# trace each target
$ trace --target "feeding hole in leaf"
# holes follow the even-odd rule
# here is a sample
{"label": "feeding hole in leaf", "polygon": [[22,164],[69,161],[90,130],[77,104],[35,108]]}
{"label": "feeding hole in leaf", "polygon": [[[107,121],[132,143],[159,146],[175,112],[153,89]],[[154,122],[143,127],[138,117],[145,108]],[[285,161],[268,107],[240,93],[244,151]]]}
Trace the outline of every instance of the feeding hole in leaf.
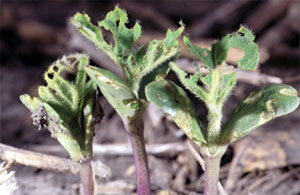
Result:
{"label": "feeding hole in leaf", "polygon": [[244,51],[236,47],[234,47],[230,49],[227,56],[232,56],[231,61],[237,62],[243,58],[245,54]]}
{"label": "feeding hole in leaf", "polygon": [[73,64],[77,61],[77,58],[73,57],[68,57],[67,60],[68,63]]}
{"label": "feeding hole in leaf", "polygon": [[62,77],[70,82],[74,82],[76,78],[76,75],[75,74],[68,71],[63,71],[61,74]]}
{"label": "feeding hole in leaf", "polygon": [[193,74],[187,73],[186,74],[185,78],[188,79],[190,79],[192,75]]}
{"label": "feeding hole in leaf", "polygon": [[57,91],[51,88],[50,87],[50,91],[54,94],[56,95],[57,93]]}
{"label": "feeding hole in leaf", "polygon": [[204,84],[198,79],[196,83],[199,87],[200,86]]}
{"label": "feeding hole in leaf", "polygon": [[204,54],[207,58],[208,54],[206,51],[205,52],[204,50]]}
{"label": "feeding hole in leaf", "polygon": [[246,35],[242,32],[237,32],[240,36],[244,37]]}
{"label": "feeding hole in leaf", "polygon": [[58,72],[59,68],[57,66],[53,66],[53,70],[56,72]]}
{"label": "feeding hole in leaf", "polygon": [[54,75],[52,73],[48,73],[47,76],[49,79],[53,79]]}

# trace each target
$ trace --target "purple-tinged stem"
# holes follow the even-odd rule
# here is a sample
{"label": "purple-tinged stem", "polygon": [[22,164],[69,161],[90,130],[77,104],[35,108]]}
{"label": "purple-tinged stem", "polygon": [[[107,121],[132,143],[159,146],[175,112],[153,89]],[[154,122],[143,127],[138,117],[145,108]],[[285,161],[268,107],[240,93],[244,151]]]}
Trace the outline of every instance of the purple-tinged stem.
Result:
{"label": "purple-tinged stem", "polygon": [[92,169],[91,165],[90,160],[86,160],[79,163],[81,164],[80,173],[81,181],[83,189],[83,194],[86,195],[94,195],[94,178]]}
{"label": "purple-tinged stem", "polygon": [[220,163],[221,157],[218,156],[214,157],[204,156],[205,164],[205,176],[204,191],[204,195],[217,195],[218,191],[218,185],[219,175]]}
{"label": "purple-tinged stem", "polygon": [[151,195],[151,189],[150,176],[148,164],[147,155],[145,147],[143,131],[142,119],[139,121],[136,120],[135,123],[132,121],[124,120],[123,118],[124,125],[127,131],[130,141],[133,153],[135,165],[136,172],[137,188],[137,194],[140,195]]}

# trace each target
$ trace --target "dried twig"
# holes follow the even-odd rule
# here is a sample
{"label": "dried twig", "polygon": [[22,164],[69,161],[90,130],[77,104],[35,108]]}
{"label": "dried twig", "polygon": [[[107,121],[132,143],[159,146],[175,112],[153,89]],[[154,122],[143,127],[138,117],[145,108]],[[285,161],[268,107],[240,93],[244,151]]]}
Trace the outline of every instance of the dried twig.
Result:
{"label": "dried twig", "polygon": [[[281,78],[265,74],[251,71],[249,71],[239,70],[238,68],[237,73],[238,77],[238,81],[248,83],[254,85],[259,86],[263,84],[279,84],[283,83],[282,79]],[[194,64],[188,60],[183,59],[179,59],[177,62],[178,66],[187,72],[190,73],[194,74],[195,73],[197,69],[196,66],[192,65]],[[208,74],[208,70],[200,67],[200,71],[204,74]],[[197,63],[200,64],[200,63],[201,62]]]}
{"label": "dried twig", "polygon": [[243,6],[249,2],[249,0],[239,1],[240,0],[236,0],[234,1],[226,1],[209,14],[208,14],[195,22],[194,23],[190,29],[191,34],[193,34],[193,36],[198,36],[196,37],[203,35],[214,26],[217,22],[225,19],[228,18],[234,14]]}
{"label": "dried twig", "polygon": [[279,177],[278,179],[271,183],[266,186],[264,190],[266,192],[271,190],[278,186],[284,181],[285,181],[290,177],[297,174],[298,173],[299,175],[300,171],[300,167],[297,168],[286,173]]}
{"label": "dried twig", "polygon": [[[170,156],[175,155],[186,150],[186,148],[182,143],[176,142],[177,143],[157,144],[152,144],[146,145],[146,149],[148,154],[157,155]],[[125,144],[94,144],[93,147],[93,152],[94,156],[99,155],[132,155],[132,149],[128,146],[130,145],[123,143]],[[33,149],[40,152],[54,153],[59,153],[62,151],[61,147],[57,146],[30,146],[29,148]]]}
{"label": "dried twig", "polygon": [[[25,150],[5,145],[0,143],[0,159],[7,161],[13,161],[16,163],[21,164],[27,166],[37,167],[38,168],[52,170],[65,173],[70,173],[75,175],[79,173],[80,168],[80,164],[69,159],[62,158],[44,154]],[[102,179],[106,179],[111,176],[111,172],[110,168],[106,165],[99,161],[95,161],[97,162],[92,162],[93,169],[95,170],[95,175],[99,176]]]}
{"label": "dried twig", "polygon": [[268,175],[257,179],[250,185],[246,188],[242,194],[246,194],[246,192],[248,192],[252,191],[257,188],[257,187],[261,185],[265,182],[270,179],[270,176]]}
{"label": "dried twig", "polygon": [[[273,21],[281,17],[288,9],[292,2],[291,0],[278,0],[276,1],[266,1],[262,3],[256,8],[253,9],[253,10],[248,16],[245,20],[245,24],[251,27],[254,32],[259,32],[262,30],[269,24]],[[269,13],[270,14],[265,14],[265,13]]]}
{"label": "dried twig", "polygon": [[[148,44],[151,40],[155,39],[160,40],[164,39],[165,35],[163,34],[144,32],[143,35],[137,41],[138,44],[143,45]],[[238,63],[236,62],[243,57],[244,53],[242,50],[236,48],[232,48],[229,52],[226,61],[229,63],[234,64]],[[198,40],[192,40],[194,45],[195,44],[199,47],[210,49],[210,46],[213,41],[214,40],[202,40],[196,39]],[[194,57],[188,50],[184,45],[183,41],[179,39],[179,44],[181,48],[181,57],[190,58],[188,59],[193,59]],[[268,51],[265,48],[261,47],[259,49],[259,63],[261,64],[265,62],[266,62],[269,57]]]}
{"label": "dried twig", "polygon": [[[188,148],[191,152],[194,157],[199,163],[202,169],[205,171],[205,166],[203,158],[201,156],[194,147],[188,140],[186,143],[188,147]],[[227,195],[227,193],[220,182],[218,182],[218,189],[220,194],[223,195]]]}
{"label": "dried twig", "polygon": [[134,15],[139,17],[141,19],[147,19],[151,21],[155,21],[155,23],[153,23],[163,30],[168,30],[169,28],[173,28],[174,30],[175,26],[174,23],[167,17],[165,16],[160,12],[150,6],[145,6],[144,3],[140,3],[134,2],[133,1],[129,2],[123,1],[125,2],[121,2],[121,7],[123,7],[129,12]]}
{"label": "dried twig", "polygon": [[242,157],[244,153],[244,152],[251,141],[251,139],[247,139],[245,143],[243,144],[242,148],[240,148],[236,155],[234,157],[231,163],[231,165],[228,174],[227,180],[225,185],[225,189],[227,190],[231,190],[233,189],[235,184],[237,180],[238,174],[238,168],[237,168],[239,164],[240,160]]}

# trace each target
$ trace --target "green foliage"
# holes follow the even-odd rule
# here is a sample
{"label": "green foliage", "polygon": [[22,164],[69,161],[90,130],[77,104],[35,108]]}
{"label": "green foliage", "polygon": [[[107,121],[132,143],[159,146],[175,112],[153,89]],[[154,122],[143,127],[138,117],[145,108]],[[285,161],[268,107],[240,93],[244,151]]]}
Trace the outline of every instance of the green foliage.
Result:
{"label": "green foliage", "polygon": [[255,37],[246,27],[242,26],[238,31],[232,34],[228,35],[224,37],[219,41],[211,45],[211,51],[205,48],[201,48],[192,44],[188,37],[184,37],[184,42],[186,46],[192,54],[197,55],[199,58],[208,68],[213,69],[222,64],[226,60],[229,50],[234,47],[242,50],[244,53],[244,57],[237,62],[239,67],[244,70],[253,70],[257,68],[258,58],[258,46],[253,42]]}
{"label": "green foliage", "polygon": [[[172,70],[176,73],[181,83],[197,97],[201,100],[206,103],[207,102],[217,104],[223,104],[226,100],[235,85],[237,77],[236,73],[231,68],[231,67],[224,64],[211,71],[208,75],[204,76],[199,73],[193,75],[189,77],[184,71],[177,67],[175,63],[171,63]],[[200,81],[203,85],[203,87],[198,84]]]}
{"label": "green foliage", "polygon": [[188,77],[187,73],[186,73],[178,67],[177,66],[174,62],[170,64],[172,69],[176,74],[179,79],[184,86],[189,90],[197,97],[203,101],[207,98],[209,92],[197,84],[198,81],[201,76],[202,78],[202,74],[198,74],[191,76],[193,77]]}
{"label": "green foliage", "polygon": [[[122,67],[126,79],[125,83],[114,75],[103,70],[89,67],[86,70],[90,76],[98,85],[104,95],[121,116],[131,117],[141,109],[146,103],[144,91],[147,84],[152,81],[158,76],[164,76],[169,72],[168,63],[176,59],[179,51],[177,38],[182,34],[184,28],[180,27],[176,31],[168,30],[165,40],[152,40],[149,44],[146,50],[144,46],[139,47],[136,51],[135,44],[141,34],[141,27],[137,22],[132,29],[125,27],[128,20],[127,14],[117,6],[113,11],[109,12],[104,20],[100,21],[97,26],[93,25],[87,15],[78,13],[74,16],[72,22],[78,28],[80,32],[95,44],[98,48],[106,53],[114,62]],[[112,33],[114,41],[114,43],[108,43],[103,39],[102,28]],[[116,89],[116,85],[121,88]]]}
{"label": "green foliage", "polygon": [[[38,90],[39,97],[32,97],[27,94],[20,96],[22,102],[32,113],[33,123],[40,128],[44,126],[48,128],[52,136],[58,140],[69,153],[73,160],[77,161],[89,158],[92,151],[92,139],[94,132],[93,128],[94,122],[100,122],[94,119],[101,116],[101,109],[94,100],[94,91],[97,87],[91,82],[87,82],[87,77],[84,68],[89,62],[87,55],[77,54],[64,57],[51,65],[44,76],[47,86],[40,86]],[[76,75],[75,80],[73,81],[69,81],[65,78],[71,74]]]}
{"label": "green foliage", "polygon": [[174,83],[169,81],[163,80],[159,80],[161,81],[156,81],[149,84],[146,88],[146,95],[147,99],[165,112],[170,115],[175,122],[185,133],[189,138],[197,142],[206,143],[204,136],[205,129],[201,123],[197,118],[192,104],[190,100],[182,88],[178,86]]}
{"label": "green foliage", "polygon": [[[218,155],[225,151],[221,145],[226,145],[231,142],[240,138],[259,126],[273,119],[289,113],[295,110],[299,104],[299,99],[297,96],[297,91],[291,87],[284,85],[271,86],[254,93],[240,103],[235,110],[227,122],[223,129],[221,128],[222,114],[222,107],[235,85],[237,77],[236,71],[233,67],[226,64],[225,62],[229,49],[236,47],[244,51],[244,57],[238,61],[239,68],[246,70],[257,68],[258,56],[258,50],[257,46],[254,42],[254,36],[246,27],[241,27],[237,32],[226,36],[212,45],[210,50],[198,47],[192,44],[188,38],[184,36],[184,43],[191,53],[199,58],[209,70],[208,74],[197,73],[193,75],[189,75],[182,70],[173,62],[170,63],[171,68],[176,74],[182,85],[198,98],[204,102],[208,110],[208,124],[205,131],[196,118],[194,111],[186,95],[181,88],[173,83],[166,81],[157,81],[150,84],[146,87],[146,95],[148,100],[161,108],[172,117],[176,124],[185,132],[187,136],[196,141],[204,143],[202,146],[202,152],[206,155]],[[199,124],[193,126],[187,124]]]}
{"label": "green foliage", "polygon": [[134,116],[139,107],[139,103],[136,98],[132,91],[127,84],[127,83],[109,71],[103,70],[103,69],[91,66],[87,66],[85,69],[87,73],[90,77],[99,87],[102,93],[107,99],[114,109],[117,111],[119,115],[124,116],[129,118]]}
{"label": "green foliage", "polygon": [[252,93],[239,103],[239,104],[234,110],[223,129],[222,136],[222,142],[227,144],[240,138],[247,134],[253,130],[271,120],[284,115],[288,114],[296,109],[299,105],[299,98],[296,90],[290,86],[284,85],[273,85]]}

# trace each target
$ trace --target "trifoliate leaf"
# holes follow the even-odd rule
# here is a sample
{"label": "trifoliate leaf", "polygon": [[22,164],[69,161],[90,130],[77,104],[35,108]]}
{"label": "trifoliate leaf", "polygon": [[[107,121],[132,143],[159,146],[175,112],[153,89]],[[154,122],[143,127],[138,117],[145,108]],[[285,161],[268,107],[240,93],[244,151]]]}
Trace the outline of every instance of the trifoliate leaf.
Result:
{"label": "trifoliate leaf", "polygon": [[237,32],[226,36],[216,43],[212,45],[212,52],[214,55],[214,61],[216,66],[217,66],[223,63],[226,59],[228,53],[231,48],[235,47],[242,50],[244,53],[244,57],[237,62],[240,69],[247,70],[253,70],[257,68],[258,60],[258,47],[256,43],[254,43],[254,35],[246,27],[242,26]]}
{"label": "trifoliate leaf", "polygon": [[[32,111],[32,115],[33,123],[41,128],[42,127],[47,127],[53,137],[55,137],[63,146],[68,152],[73,160],[77,161],[86,159],[90,157],[92,150],[92,139],[94,131],[91,125],[91,120],[94,116],[95,109],[94,96],[94,91],[95,87],[90,82],[86,84],[86,74],[83,69],[89,62],[87,55],[75,54],[77,55],[70,55],[59,60],[58,60],[50,66],[44,77],[47,84],[47,86],[41,86],[38,91],[39,97],[32,97],[26,94],[21,96],[20,98],[23,104]],[[76,75],[74,80],[67,80],[69,74]]]}
{"label": "trifoliate leaf", "polygon": [[[167,65],[170,61],[175,60],[178,55],[179,51],[177,38],[182,34],[184,27],[182,26],[175,31],[169,30],[167,31],[165,40],[155,40],[151,41],[148,46],[146,52],[143,50],[144,46],[140,47],[135,53],[133,46],[141,34],[141,27],[137,22],[132,29],[126,27],[126,23],[128,22],[128,17],[125,11],[116,6],[115,9],[107,14],[105,19],[99,22],[99,27],[94,26],[90,21],[90,18],[85,14],[76,14],[73,18],[73,23],[79,30],[83,34],[111,57],[113,61],[120,65],[122,68],[128,85],[132,90],[137,98],[144,98],[144,86],[155,79],[156,75],[159,74],[164,75],[168,70],[165,68],[158,68],[161,66]],[[109,31],[112,33],[114,40],[114,44],[109,44],[105,42],[102,35],[101,28]]]}
{"label": "trifoliate leaf", "polygon": [[184,36],[184,43],[187,48],[192,54],[197,56],[198,58],[199,56],[200,61],[204,63],[206,66],[207,67],[211,69],[215,68],[215,65],[212,52],[209,50],[205,48],[202,48],[192,44],[192,43],[188,37],[186,36]]}
{"label": "trifoliate leaf", "polygon": [[113,37],[115,42],[115,46],[114,51],[117,55],[118,56],[124,56],[126,51],[131,51],[132,47],[137,40],[140,36],[141,32],[141,27],[137,22],[134,26],[133,29],[130,29],[125,26],[128,21],[127,13],[118,7],[115,7],[115,9],[107,14],[105,19],[100,22],[99,21],[99,26],[104,28],[106,30],[110,31],[113,35]]}
{"label": "trifoliate leaf", "polygon": [[224,37],[219,41],[211,45],[211,51],[205,48],[201,48],[197,46],[192,44],[188,37],[184,37],[184,41],[185,45],[192,54],[197,56],[208,68],[213,69],[222,64],[226,60],[228,53],[231,48],[236,48],[241,49],[244,53],[244,57],[237,62],[240,69],[247,70],[253,70],[257,68],[258,60],[258,47],[256,43],[254,43],[254,35],[246,27],[242,26],[238,31],[230,35]]}
{"label": "trifoliate leaf", "polygon": [[197,97],[203,101],[205,101],[207,97],[208,93],[206,90],[201,87],[202,86],[197,85],[197,80],[196,82],[195,78],[189,79],[191,78],[186,78],[189,76],[184,71],[177,67],[178,66],[174,63],[170,63],[172,69],[176,74],[182,84],[192,93]]}
{"label": "trifoliate leaf", "polygon": [[72,22],[75,27],[88,39],[92,42],[101,50],[107,54],[116,64],[120,65],[119,62],[118,56],[114,53],[114,49],[112,45],[109,44],[104,40],[101,29],[98,27],[92,24],[88,15],[86,14],[77,13],[72,19]]}

